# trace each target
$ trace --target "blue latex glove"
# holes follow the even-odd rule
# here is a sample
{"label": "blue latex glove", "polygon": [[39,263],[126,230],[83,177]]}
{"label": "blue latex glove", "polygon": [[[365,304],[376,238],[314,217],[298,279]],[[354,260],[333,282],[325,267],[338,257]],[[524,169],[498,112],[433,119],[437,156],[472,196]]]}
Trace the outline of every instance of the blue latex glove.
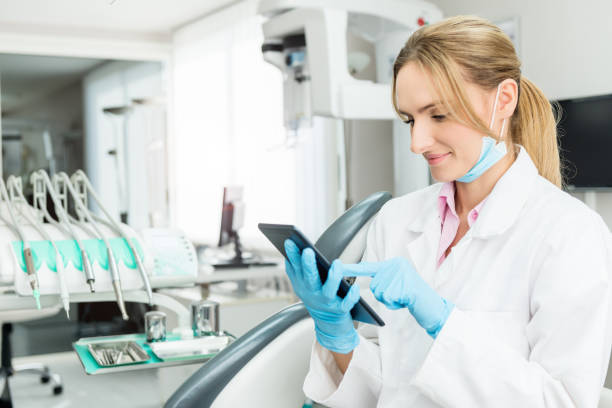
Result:
{"label": "blue latex glove", "polygon": [[422,279],[411,263],[405,258],[398,257],[382,262],[364,262],[357,264],[338,265],[345,277],[354,276],[372,276],[370,287],[375,297],[390,309],[408,308],[418,323],[435,339],[444,325],[454,306],[451,302],[444,299]]}
{"label": "blue latex glove", "polygon": [[285,262],[286,266],[286,271],[291,281],[294,291],[304,304],[314,321],[317,341],[328,350],[343,354],[350,353],[359,343],[359,337],[354,327],[350,311],[360,298],[359,288],[353,285],[344,298],[340,298],[337,294],[342,277],[342,270],[332,264],[325,284],[321,283],[316,263],[314,251],[308,247],[301,254],[294,242],[288,239],[284,244],[286,253],[289,260]]}

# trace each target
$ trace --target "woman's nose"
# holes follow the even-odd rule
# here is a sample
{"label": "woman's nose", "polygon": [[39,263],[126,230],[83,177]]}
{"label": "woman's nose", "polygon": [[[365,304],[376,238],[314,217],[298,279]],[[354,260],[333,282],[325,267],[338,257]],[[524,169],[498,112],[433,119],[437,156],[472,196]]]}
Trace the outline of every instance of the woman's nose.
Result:
{"label": "woman's nose", "polygon": [[419,127],[415,124],[412,128],[410,133],[411,141],[411,149],[413,153],[418,154],[422,154],[430,149],[434,142],[434,140],[427,128]]}

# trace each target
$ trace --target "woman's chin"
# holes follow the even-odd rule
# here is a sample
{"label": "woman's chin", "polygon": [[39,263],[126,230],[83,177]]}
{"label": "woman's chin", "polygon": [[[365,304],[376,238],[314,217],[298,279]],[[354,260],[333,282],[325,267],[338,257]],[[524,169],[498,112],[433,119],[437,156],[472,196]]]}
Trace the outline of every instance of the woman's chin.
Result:
{"label": "woman's chin", "polygon": [[454,181],[462,176],[463,175],[459,175],[455,172],[449,171],[442,171],[444,170],[438,168],[434,169],[430,168],[431,175],[433,179],[437,182],[449,182]]}

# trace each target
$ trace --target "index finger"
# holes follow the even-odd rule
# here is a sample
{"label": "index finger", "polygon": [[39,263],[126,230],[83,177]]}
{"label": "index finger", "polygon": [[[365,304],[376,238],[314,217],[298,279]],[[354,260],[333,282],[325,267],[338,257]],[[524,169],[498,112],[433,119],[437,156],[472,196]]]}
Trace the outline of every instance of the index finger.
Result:
{"label": "index finger", "polygon": [[351,277],[368,276],[373,277],[378,273],[379,267],[379,263],[375,262],[363,262],[356,264],[343,264],[343,277]]}

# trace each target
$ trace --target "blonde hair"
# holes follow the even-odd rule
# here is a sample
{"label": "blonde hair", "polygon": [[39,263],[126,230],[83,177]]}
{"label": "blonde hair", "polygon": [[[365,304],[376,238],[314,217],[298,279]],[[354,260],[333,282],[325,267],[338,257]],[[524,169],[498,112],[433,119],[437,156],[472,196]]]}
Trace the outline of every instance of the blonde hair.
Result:
{"label": "blonde hair", "polygon": [[540,174],[558,187],[563,187],[557,138],[557,124],[552,105],[538,87],[521,75],[520,63],[511,40],[501,29],[484,19],[473,16],[456,16],[431,25],[425,26],[413,33],[394,62],[392,88],[393,104],[397,113],[403,118],[396,101],[396,79],[399,71],[407,62],[416,62],[420,68],[431,74],[435,91],[452,118],[498,140],[498,135],[492,134],[487,124],[479,118],[470,102],[462,85],[466,81],[477,85],[487,90],[496,89],[501,81],[509,78],[515,80],[520,88],[517,108],[510,119],[506,141],[510,151],[513,143],[522,145],[533,160]]}

